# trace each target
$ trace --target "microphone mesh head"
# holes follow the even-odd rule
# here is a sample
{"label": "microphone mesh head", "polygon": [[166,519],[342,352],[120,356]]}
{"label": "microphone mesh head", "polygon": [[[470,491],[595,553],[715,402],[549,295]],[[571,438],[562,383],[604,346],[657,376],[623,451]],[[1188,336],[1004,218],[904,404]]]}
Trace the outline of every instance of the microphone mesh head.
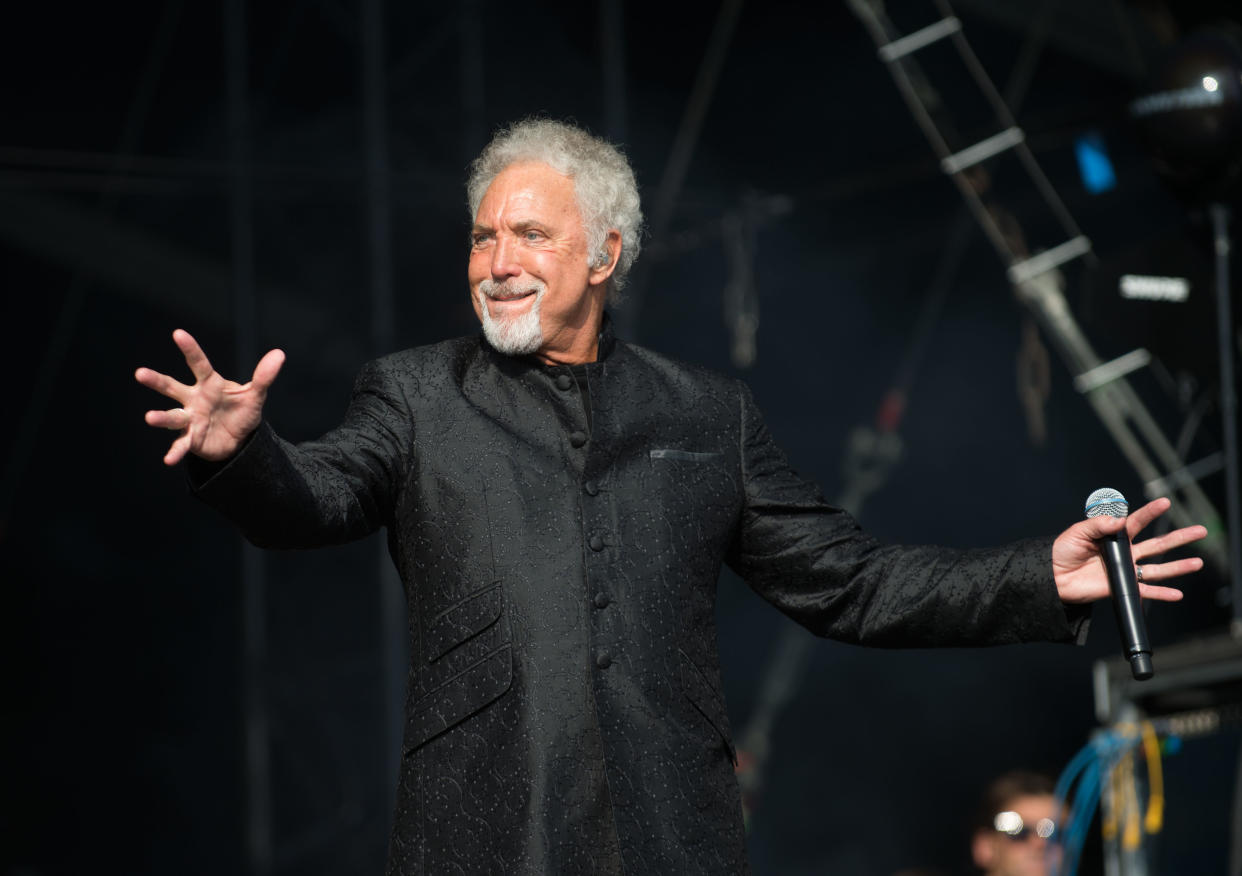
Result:
{"label": "microphone mesh head", "polygon": [[1104,516],[1115,517],[1126,517],[1128,513],[1128,504],[1123,496],[1119,491],[1109,488],[1100,488],[1093,492],[1087,499],[1085,505],[1085,513],[1088,518]]}

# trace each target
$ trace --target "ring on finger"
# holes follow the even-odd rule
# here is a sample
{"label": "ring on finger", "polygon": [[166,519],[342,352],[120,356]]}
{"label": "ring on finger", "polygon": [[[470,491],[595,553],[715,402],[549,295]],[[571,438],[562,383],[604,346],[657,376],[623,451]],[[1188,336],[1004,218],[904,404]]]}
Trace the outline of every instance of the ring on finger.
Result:
{"label": "ring on finger", "polygon": [[1136,571],[1136,578],[1138,582],[1143,582],[1144,578],[1143,571],[1143,567],[1140,565],[1136,565],[1135,569]]}

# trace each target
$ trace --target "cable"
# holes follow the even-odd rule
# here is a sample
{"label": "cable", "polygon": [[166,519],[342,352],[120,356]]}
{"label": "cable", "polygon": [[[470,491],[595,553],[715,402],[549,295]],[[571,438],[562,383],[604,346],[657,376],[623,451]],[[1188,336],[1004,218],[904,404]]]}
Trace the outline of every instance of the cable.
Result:
{"label": "cable", "polygon": [[[1103,796],[1101,831],[1106,842],[1115,841],[1120,836],[1122,849],[1131,852],[1141,849],[1143,836],[1158,833],[1163,825],[1164,799],[1160,745],[1153,722],[1145,721],[1139,725],[1125,724],[1101,731],[1073,757],[1058,779],[1054,792],[1066,829],[1057,834],[1057,842],[1049,845],[1050,871],[1054,876],[1075,876],[1092,820]],[[1136,756],[1140,746],[1144,754],[1150,795],[1145,816],[1140,818],[1141,804],[1136,773]],[[1109,789],[1107,796],[1101,794],[1106,782]]]}
{"label": "cable", "polygon": [[1144,825],[1147,834],[1154,834],[1160,832],[1163,825],[1164,797],[1162,767],[1160,747],[1154,726],[1150,721],[1144,721],[1141,725],[1143,747],[1146,755],[1148,779],[1150,797]]}

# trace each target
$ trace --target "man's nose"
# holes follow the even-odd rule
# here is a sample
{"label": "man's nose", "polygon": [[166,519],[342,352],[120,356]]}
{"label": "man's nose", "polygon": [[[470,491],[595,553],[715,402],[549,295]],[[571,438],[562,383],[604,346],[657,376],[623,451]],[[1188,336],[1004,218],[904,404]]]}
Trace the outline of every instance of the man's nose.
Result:
{"label": "man's nose", "polygon": [[508,236],[502,235],[497,238],[492,252],[491,269],[491,275],[494,280],[501,281],[510,277],[518,276],[522,270],[516,259],[516,246]]}

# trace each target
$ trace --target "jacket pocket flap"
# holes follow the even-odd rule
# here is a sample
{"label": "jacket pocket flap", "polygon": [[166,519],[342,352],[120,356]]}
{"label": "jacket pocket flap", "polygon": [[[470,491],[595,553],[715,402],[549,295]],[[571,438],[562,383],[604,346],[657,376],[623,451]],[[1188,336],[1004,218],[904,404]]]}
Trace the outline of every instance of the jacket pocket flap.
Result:
{"label": "jacket pocket flap", "polygon": [[680,669],[682,688],[685,695],[719,735],[732,762],[736,765],[737,761],[736,751],[732,740],[726,708],[722,698],[715,690],[701,671],[684,651],[679,651],[681,662]]}
{"label": "jacket pocket flap", "polygon": [[404,745],[405,754],[409,754],[431,739],[450,729],[497,699],[511,687],[513,674],[511,645],[505,645],[470,666],[433,691],[414,702],[407,716]]}
{"label": "jacket pocket flap", "polygon": [[436,616],[427,627],[424,633],[424,651],[427,662],[433,662],[458,645],[483,631],[497,621],[502,611],[503,597],[500,582],[496,582],[492,586],[465,599]]}

